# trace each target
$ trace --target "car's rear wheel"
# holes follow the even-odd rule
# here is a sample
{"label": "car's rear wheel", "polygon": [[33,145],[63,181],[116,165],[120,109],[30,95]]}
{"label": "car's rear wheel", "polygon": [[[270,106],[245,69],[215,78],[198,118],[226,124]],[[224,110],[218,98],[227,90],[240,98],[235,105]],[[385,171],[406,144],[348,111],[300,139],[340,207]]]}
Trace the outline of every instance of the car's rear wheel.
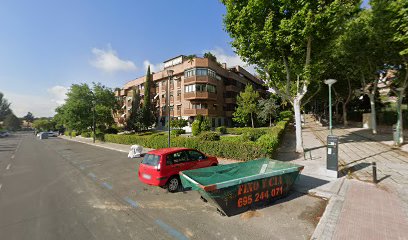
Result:
{"label": "car's rear wheel", "polygon": [[180,188],[181,182],[180,184],[180,179],[178,177],[174,176],[175,177],[170,178],[167,184],[167,189],[168,191],[174,193],[172,192],[177,192]]}

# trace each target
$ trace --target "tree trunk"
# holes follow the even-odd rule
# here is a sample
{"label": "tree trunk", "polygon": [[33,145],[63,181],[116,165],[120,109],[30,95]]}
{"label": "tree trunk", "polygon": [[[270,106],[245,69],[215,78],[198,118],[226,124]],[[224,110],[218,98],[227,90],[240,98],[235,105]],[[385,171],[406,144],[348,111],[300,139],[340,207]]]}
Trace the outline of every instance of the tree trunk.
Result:
{"label": "tree trunk", "polygon": [[339,107],[338,106],[340,102],[338,101],[336,101],[335,106],[335,112],[336,116],[335,117],[336,123],[338,123],[340,119],[339,114],[339,110],[338,112]]}
{"label": "tree trunk", "polygon": [[252,128],[254,128],[253,114],[251,111],[251,118]]}
{"label": "tree trunk", "polygon": [[398,114],[397,123],[397,135],[400,137],[393,143],[397,146],[400,146],[403,142],[403,125],[402,112],[402,108],[401,108],[403,96],[403,91],[402,91],[398,93],[397,110],[397,116]]}
{"label": "tree trunk", "polygon": [[343,123],[344,127],[347,127],[348,126],[347,113],[347,106],[346,104],[348,103],[344,102],[342,106],[343,112]]}
{"label": "tree trunk", "polygon": [[270,122],[269,127],[273,126],[272,125],[272,122],[271,121],[272,117],[270,115],[269,121],[270,119],[269,124]]}
{"label": "tree trunk", "polygon": [[371,124],[372,132],[373,134],[377,134],[376,117],[375,100],[375,93],[373,94],[369,94],[371,110]]}
{"label": "tree trunk", "polygon": [[296,152],[301,153],[303,152],[302,132],[301,120],[300,105],[300,101],[298,97],[295,97],[293,106],[294,106],[295,117],[296,133]]}

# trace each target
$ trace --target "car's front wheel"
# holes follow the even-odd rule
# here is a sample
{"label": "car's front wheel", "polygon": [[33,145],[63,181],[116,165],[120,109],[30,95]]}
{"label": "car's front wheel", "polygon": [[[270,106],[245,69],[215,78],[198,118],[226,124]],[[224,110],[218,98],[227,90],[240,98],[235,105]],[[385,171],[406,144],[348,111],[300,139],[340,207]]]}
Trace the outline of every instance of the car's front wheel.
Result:
{"label": "car's front wheel", "polygon": [[168,191],[173,193],[178,191],[180,187],[181,183],[180,184],[180,179],[178,177],[174,176],[175,177],[170,178],[167,184],[167,189]]}

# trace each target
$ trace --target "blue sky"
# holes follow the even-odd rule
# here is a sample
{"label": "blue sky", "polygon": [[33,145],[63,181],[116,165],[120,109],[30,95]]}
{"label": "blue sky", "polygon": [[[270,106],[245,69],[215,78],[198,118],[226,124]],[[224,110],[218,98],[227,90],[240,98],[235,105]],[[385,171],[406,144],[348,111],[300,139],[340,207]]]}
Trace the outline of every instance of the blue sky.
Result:
{"label": "blue sky", "polygon": [[139,1],[125,0],[121,1],[107,0],[103,1],[89,0],[54,1],[50,0],[1,0],[0,5],[0,90],[11,103],[11,107],[17,116],[22,117],[30,110],[36,117],[53,116],[55,107],[63,102],[67,88],[74,83],[85,83],[100,82],[109,87],[120,87],[128,81],[145,74],[146,65],[150,64],[157,71],[163,61],[181,54],[200,54],[209,50],[215,53],[220,60],[226,62],[230,65],[243,64],[230,47],[228,34],[224,32],[222,20],[226,8],[217,0],[179,0],[175,1],[161,0]]}

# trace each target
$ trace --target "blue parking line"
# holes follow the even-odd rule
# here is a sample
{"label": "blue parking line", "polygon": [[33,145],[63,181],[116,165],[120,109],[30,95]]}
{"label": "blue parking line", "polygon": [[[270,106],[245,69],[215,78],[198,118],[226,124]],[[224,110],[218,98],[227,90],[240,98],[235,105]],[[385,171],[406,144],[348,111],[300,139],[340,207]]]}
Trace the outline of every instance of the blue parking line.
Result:
{"label": "blue parking line", "polygon": [[124,200],[129,203],[132,207],[137,208],[138,207],[138,203],[134,201],[128,197],[125,197]]}
{"label": "blue parking line", "polygon": [[96,175],[91,172],[88,174],[88,175],[95,179],[96,177]]}
{"label": "blue parking line", "polygon": [[107,183],[108,182],[103,182],[102,185],[111,190],[112,190],[113,187],[111,187],[113,186]]}
{"label": "blue parking line", "polygon": [[188,238],[183,234],[178,231],[165,223],[162,220],[158,219],[154,222],[158,225],[163,229],[169,234],[179,240],[188,240]]}

